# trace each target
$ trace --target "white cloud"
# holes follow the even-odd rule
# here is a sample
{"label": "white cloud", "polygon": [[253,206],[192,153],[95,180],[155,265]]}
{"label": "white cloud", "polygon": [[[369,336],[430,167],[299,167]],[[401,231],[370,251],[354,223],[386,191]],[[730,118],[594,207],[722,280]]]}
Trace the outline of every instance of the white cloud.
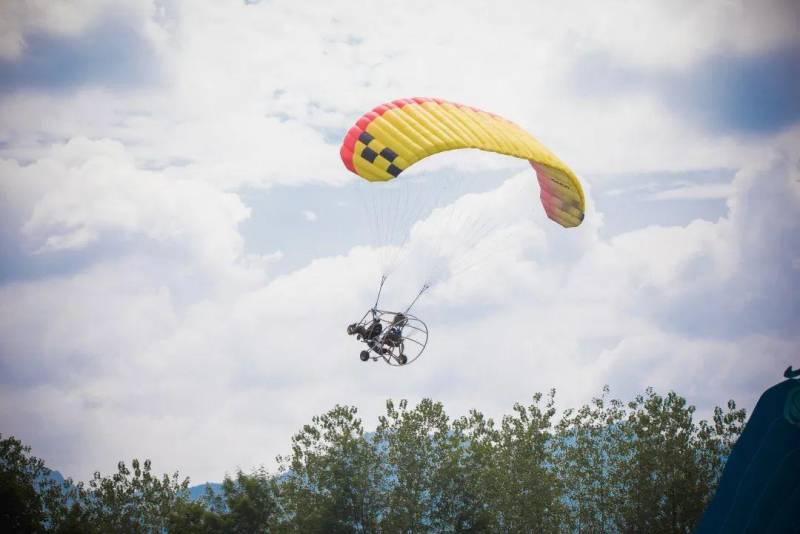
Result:
{"label": "white cloud", "polygon": [[26,34],[41,32],[58,35],[77,35],[89,25],[98,15],[103,8],[114,2],[89,0],[55,3],[44,1],[34,1],[10,0],[0,5],[0,33],[3,37],[0,41],[0,58],[7,60],[18,59],[25,49]]}
{"label": "white cloud", "polygon": [[797,5],[789,0],[778,0],[762,2],[747,0],[733,2],[713,1],[700,4],[686,0],[674,2],[643,1],[632,4],[625,2],[614,2],[610,5],[585,5],[575,12],[562,10],[564,17],[577,15],[577,21],[563,23],[577,26],[575,46],[591,50],[604,49],[622,59],[647,67],[660,66],[683,67],[709,55],[728,53],[753,54],[798,42],[797,33],[792,27],[797,18]]}
{"label": "white cloud", "polygon": [[[795,38],[774,10],[720,1],[689,8],[662,4],[557,6],[516,3],[486,12],[484,4],[374,4],[369,10],[336,1],[324,6],[277,2],[257,6],[180,2],[168,13],[147,3],[131,4],[132,23],[158,51],[166,76],[153,85],[120,90],[86,85],[70,91],[20,91],[0,96],[0,219],[33,259],[82,258],[80,264],[0,285],[0,418],[5,432],[16,433],[65,474],[85,478],[95,469],[112,470],[119,458],[147,455],[162,469],[178,468],[198,481],[220,479],[224,471],[268,462],[289,447],[288,437],[313,415],[337,403],[355,403],[370,424],[387,397],[437,397],[454,413],[476,406],[496,416],[535,391],[558,387],[565,405],[584,401],[607,383],[623,395],[650,384],[687,394],[705,409],[732,396],[747,405],[796,354],[796,309],[799,196],[796,161],[780,158],[756,166],[765,147],[796,147],[798,128],[771,138],[712,137],[668,111],[654,95],[642,94],[609,101],[577,98],[565,85],[576,58],[589,51],[607,52],[639,66],[685,68],[721,50],[757,51]],[[248,255],[237,226],[250,215],[237,190],[309,183],[340,184],[352,179],[338,159],[339,138],[361,112],[382,101],[413,94],[436,95],[497,111],[533,131],[584,176],[590,202],[594,173],[745,167],[730,186],[689,184],[653,194],[661,199],[729,197],[729,214],[719,222],[645,228],[607,240],[599,236],[602,218],[591,203],[584,225],[568,232],[544,218],[530,168],[490,193],[466,197],[415,226],[407,259],[389,280],[382,301],[389,307],[405,306],[434,270],[443,278],[415,308],[431,327],[431,346],[419,362],[403,370],[358,362],[358,344],[343,332],[374,300],[380,259],[393,250],[357,247],[274,279],[268,273],[283,254]],[[10,4],[0,55],[24,60],[24,38],[35,31],[74,36],[114,10],[101,2],[44,9],[41,4]],[[493,154],[449,154],[422,164],[418,173],[456,166],[455,176],[516,165]],[[302,203],[287,211],[311,220],[315,214]],[[474,216],[491,224],[459,232]],[[376,11],[392,23],[375,24]],[[463,272],[448,280],[448,268]]]}
{"label": "white cloud", "polygon": [[[743,38],[742,27],[720,22],[734,20],[757,27],[750,33],[773,44],[795,34],[782,31],[780,9],[715,2],[683,9],[652,3],[609,7],[590,3],[568,10],[554,6],[519,3],[487,13],[481,4],[466,3],[456,11],[445,5],[425,8],[426,17],[418,17],[415,8],[376,5],[371,11],[338,4],[299,6],[282,3],[239,5],[194,2],[176,5],[167,18],[158,10],[136,6],[138,30],[143,36],[156,26],[163,35],[156,42],[165,77],[157,85],[130,92],[101,91],[91,86],[62,95],[21,94],[4,98],[0,106],[6,155],[21,159],[39,159],[54,139],[84,136],[93,139],[111,138],[123,142],[141,165],[170,168],[171,173],[227,188],[318,181],[337,184],[349,179],[336,154],[340,137],[361,113],[385,100],[415,94],[440,96],[495,111],[531,130],[585,176],[598,173],[741,166],[770,142],[712,137],[673,115],[654,95],[624,95],[623,99],[595,101],[572,94],[574,60],[589,50],[612,50],[626,61],[637,60],[629,54],[644,54],[646,63],[676,62],[685,68]],[[457,165],[495,166],[499,160],[486,156],[471,160],[451,159]],[[374,10],[392,17],[392,25],[374,24]],[[45,132],[30,122],[30,116],[48,116]],[[117,7],[94,11],[122,14]]]}
{"label": "white cloud", "polygon": [[[167,262],[161,252],[102,263],[81,274],[8,286],[2,291],[2,364],[6,378],[3,407],[18,406],[24,399],[26,408],[2,411],[2,421],[24,438],[36,436],[42,455],[69,474],[83,476],[99,466],[110,470],[119,456],[148,454],[199,479],[219,479],[225,469],[265,463],[288,447],[288,436],[314,414],[338,402],[355,403],[370,424],[387,397],[437,397],[455,414],[475,406],[495,416],[534,391],[557,387],[565,406],[584,401],[606,382],[622,395],[649,385],[681,391],[704,410],[733,396],[747,407],[792,359],[797,340],[790,333],[772,334],[768,326],[751,320],[770,311],[747,297],[755,291],[778,307],[790,297],[768,291],[758,278],[762,272],[797,288],[797,275],[779,242],[797,227],[799,205],[793,197],[788,161],[782,159],[763,168],[738,174],[730,215],[718,223],[697,222],[685,227],[643,229],[606,241],[598,238],[596,217],[572,232],[546,221],[539,207],[530,210],[537,186],[527,170],[495,191],[459,200],[460,210],[494,210],[518,224],[497,226],[511,233],[489,234],[485,239],[505,239],[504,252],[433,288],[414,309],[431,327],[431,345],[421,360],[405,370],[358,362],[358,344],[343,332],[373,302],[378,274],[375,250],[357,247],[344,256],[319,259],[305,268],[267,282],[252,276],[220,293],[212,287],[181,287],[186,266],[180,260]],[[416,269],[431,264],[421,252],[389,279],[382,301],[389,308],[405,305],[419,288]],[[710,292],[728,292],[737,289],[724,308],[692,317],[696,330],[663,319],[675,306],[696,305]],[[420,252],[414,240],[448,242],[440,213],[417,226],[410,247]],[[91,454],[79,451],[82,437],[114,421],[115,433],[95,439]],[[721,338],[715,332],[717,321],[730,321],[739,331]],[[779,232],[778,241],[752,241],[767,228]],[[771,218],[774,205],[782,203],[786,216],[777,226]],[[748,233],[737,229],[743,224],[756,224]],[[46,431],[35,422],[49,421]]]}
{"label": "white cloud", "polygon": [[111,19],[120,20],[139,29],[148,42],[157,48],[164,43],[165,36],[163,25],[165,21],[165,8],[149,0],[71,0],[63,2],[50,2],[46,0],[8,0],[0,4],[0,60],[9,61],[20,61],[28,49],[30,39],[43,37],[72,38],[80,37],[84,32]]}
{"label": "white cloud", "polygon": [[303,210],[301,213],[306,221],[311,222],[316,222],[318,218],[317,214],[314,212],[310,210]]}
{"label": "white cloud", "polygon": [[202,261],[227,265],[233,262],[241,255],[242,241],[235,226],[250,214],[237,196],[214,189],[207,185],[137,168],[124,146],[114,141],[93,141],[77,138],[65,144],[53,146],[48,157],[26,167],[11,161],[3,161],[3,197],[11,215],[9,223],[19,228],[32,247],[42,252],[83,248],[102,236],[121,238],[139,236],[188,252]]}

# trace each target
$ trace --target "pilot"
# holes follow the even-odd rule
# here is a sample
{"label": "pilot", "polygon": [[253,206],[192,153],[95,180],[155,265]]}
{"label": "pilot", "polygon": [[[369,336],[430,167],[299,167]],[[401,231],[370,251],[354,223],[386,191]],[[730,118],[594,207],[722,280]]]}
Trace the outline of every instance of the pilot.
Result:
{"label": "pilot", "polygon": [[382,331],[382,326],[380,320],[376,315],[368,326],[361,324],[352,324],[348,326],[347,331],[348,335],[357,335],[358,340],[366,340],[371,347],[376,337],[380,335]]}

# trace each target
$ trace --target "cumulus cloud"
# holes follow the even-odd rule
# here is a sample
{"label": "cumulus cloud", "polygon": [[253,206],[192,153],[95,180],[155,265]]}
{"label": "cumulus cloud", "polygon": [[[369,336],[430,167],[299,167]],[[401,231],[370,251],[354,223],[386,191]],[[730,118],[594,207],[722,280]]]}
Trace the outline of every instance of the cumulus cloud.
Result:
{"label": "cumulus cloud", "polygon": [[[527,251],[528,262],[514,261],[512,270],[484,272],[471,281],[473,298],[459,303],[469,309],[492,308],[491,293],[503,303],[502,319],[493,313],[478,323],[455,324],[446,334],[462,348],[437,357],[443,368],[457,368],[458,380],[480,389],[486,379],[499,381],[502,391],[521,391],[532,382],[540,390],[549,383],[558,385],[567,398],[576,401],[583,393],[578,384],[597,386],[601,381],[630,393],[651,383],[688,392],[707,409],[710,396],[697,381],[711,376],[716,390],[749,397],[776,379],[775,373],[796,358],[798,312],[794,298],[800,288],[800,276],[790,266],[795,249],[800,207],[797,194],[796,161],[784,155],[772,158],[736,174],[728,215],[717,223],[697,221],[683,227],[650,227],[603,240],[590,225],[584,231],[562,236],[546,226],[547,245]],[[581,240],[574,255],[564,255],[562,263],[550,259],[561,255],[557,249],[570,246],[572,240]],[[456,359],[463,354],[484,354],[461,365]],[[685,374],[684,369],[697,369],[697,374]],[[432,292],[431,300],[443,295]],[[497,332],[486,340],[486,332]]]}
{"label": "cumulus cloud", "polygon": [[[86,411],[86,417],[54,417],[41,447],[79,428],[88,434],[115,420],[117,431],[91,452],[77,453],[77,445],[50,447],[45,453],[71,474],[87,473],[101,459],[110,468],[118,455],[150,452],[199,478],[218,478],[231,460],[203,455],[201,450],[226,450],[243,465],[257,465],[284,449],[287,435],[313,414],[343,400],[359,405],[366,418],[378,414],[383,398],[435,396],[459,412],[475,406],[497,415],[532,392],[557,386],[565,403],[583,402],[606,382],[623,395],[651,385],[683,391],[703,409],[721,401],[719,391],[746,403],[777,378],[776,371],[791,363],[797,330],[774,328],[760,316],[773,317],[779,309],[795,322],[790,300],[798,281],[785,245],[797,228],[798,201],[791,160],[780,159],[737,175],[728,216],[718,223],[694,223],[685,227],[648,228],[605,240],[598,235],[600,217],[588,217],[586,226],[567,232],[530,208],[537,189],[528,171],[515,177],[495,191],[460,199],[453,207],[477,213],[486,208],[508,218],[502,232],[484,235],[473,245],[494,247],[501,238],[504,254],[486,257],[473,269],[441,280],[414,309],[431,325],[431,343],[424,359],[408,369],[391,370],[356,361],[358,345],[342,331],[372,303],[379,273],[377,251],[359,246],[342,256],[319,259],[304,268],[269,281],[250,278],[250,283],[221,293],[211,288],[191,291],[192,300],[180,299],[183,264],[146,256],[102,264],[78,275],[12,285],[3,289],[2,354],[5,406],[36,398],[24,411],[3,411],[2,419],[22,433],[43,434],[32,422],[69,409]],[[440,234],[442,211],[417,225],[408,246],[416,251],[409,268],[392,274],[381,302],[390,308],[405,305],[420,287],[416,269],[433,265],[419,244],[449,241],[453,236]],[[436,253],[454,260],[465,251],[456,246]],[[718,309],[702,308],[709,294],[717,295]],[[777,202],[787,215],[779,224],[772,217]],[[781,283],[771,290],[760,278],[762,272]],[[719,336],[719,322],[728,323],[733,332]],[[758,239],[766,231],[778,232],[775,240]],[[231,443],[228,435],[248,436]]]}
{"label": "cumulus cloud", "polygon": [[[311,182],[341,183],[348,180],[335,152],[343,133],[361,113],[381,102],[404,95],[432,95],[476,105],[511,118],[534,133],[576,167],[579,173],[705,168],[743,164],[766,144],[700,133],[653,95],[621,92],[616,99],[574,99],[575,85],[594,92],[597,80],[590,71],[575,79],[575,62],[589,51],[602,51],[627,64],[638,65],[635,54],[645,54],[649,65],[690,66],[741,41],[741,50],[763,50],[787,41],[795,34],[783,29],[789,3],[741,7],[718,1],[687,9],[647,2],[632,8],[609,9],[590,3],[575,10],[513,2],[507,8],[486,12],[481,4],[465,3],[455,12],[447,6],[425,7],[425,18],[410,6],[376,5],[374,9],[393,21],[391,25],[374,24],[373,12],[331,3],[324,8],[276,3],[229,5],[195,2],[170,4],[170,9],[131,4],[137,16],[130,16],[115,4],[93,10],[132,26],[156,51],[151,61],[158,64],[159,80],[151,87],[137,87],[135,92],[103,91],[90,84],[65,94],[10,95],[0,103],[8,157],[37,159],[55,139],[111,137],[124,143],[141,164],[207,180],[223,188]],[[33,115],[49,117],[45,135],[28,120]],[[468,165],[492,165],[493,159],[471,160]]]}
{"label": "cumulus cloud", "polygon": [[613,9],[606,9],[600,17],[587,6],[578,17],[582,39],[580,44],[586,48],[603,49],[622,60],[636,64],[641,67],[676,67],[691,64],[703,58],[723,52],[731,52],[744,55],[755,54],[797,43],[797,35],[792,26],[800,14],[796,3],[786,0],[727,2],[721,1],[707,2],[699,5],[688,0],[666,3],[640,2],[633,6],[619,4]]}
{"label": "cumulus cloud", "polygon": [[0,89],[39,88],[65,88],[83,84],[111,84],[119,87],[129,84],[139,85],[143,77],[150,78],[158,52],[164,43],[167,33],[169,17],[163,5],[145,0],[124,1],[116,0],[74,0],[56,3],[41,1],[10,0],[0,5],[0,71],[2,78]]}
{"label": "cumulus cloud", "polygon": [[[730,46],[743,53],[772,49],[797,39],[778,2],[756,11],[750,5],[713,2],[689,9],[659,3],[610,8],[590,2],[567,14],[560,6],[517,4],[487,12],[480,2],[450,6],[383,3],[366,10],[334,2],[323,7],[276,1],[257,5],[209,3],[130,4],[130,14],[114,3],[3,4],[2,61],[24,62],[33,35],[77,40],[103,19],[131,15],[128,25],[153,51],[159,79],[123,89],[82,77],[68,87],[22,85],[0,97],[0,220],[13,262],[81,258],[61,268],[7,277],[0,290],[0,422],[67,475],[85,477],[95,469],[111,470],[121,457],[145,456],[200,480],[220,478],[225,470],[265,463],[288,447],[288,436],[312,416],[338,402],[358,405],[366,420],[373,420],[387,397],[437,397],[455,413],[476,407],[496,416],[537,390],[558,387],[565,405],[584,401],[606,382],[623,395],[651,384],[685,393],[704,410],[730,396],[747,404],[796,356],[798,220],[797,160],[787,155],[764,159],[765,148],[796,147],[797,127],[756,139],[703,132],[650,93],[586,99],[569,90],[576,59],[596,50],[642,68],[688,67]],[[366,109],[387,99],[416,94],[437,95],[494,110],[528,128],[576,168],[586,184],[589,212],[581,227],[567,231],[545,219],[531,170],[513,176],[500,187],[455,199],[411,217],[411,233],[382,247],[360,245],[320,257],[278,277],[270,269],[284,257],[275,247],[250,252],[240,226],[251,215],[242,190],[311,185],[338,187],[353,179],[339,162],[338,145],[346,128]],[[693,183],[643,190],[655,199],[729,198],[724,218],[603,235],[603,214],[591,203],[593,187],[615,172],[737,168],[733,183]],[[381,299],[388,308],[405,307],[425,282],[436,282],[414,309],[432,327],[429,351],[415,366],[393,370],[357,361],[358,345],[343,330],[372,304],[386,257],[400,258]],[[495,155],[449,154],[423,163],[406,178],[423,183],[428,172],[460,178],[523,168]],[[318,227],[301,220],[326,215],[309,201],[286,207],[304,233]],[[393,23],[375,25],[375,12]]]}
{"label": "cumulus cloud", "polygon": [[241,255],[242,243],[235,226],[249,215],[236,195],[222,192],[204,184],[171,178],[160,173],[138,169],[122,144],[114,141],[93,141],[77,137],[65,144],[53,146],[49,156],[25,167],[7,159],[2,162],[4,201],[11,226],[17,227],[36,252],[83,248],[103,236],[121,239],[132,236],[139,236],[186,251],[205,261],[229,265]]}
{"label": "cumulus cloud", "polygon": [[107,1],[86,0],[55,4],[39,1],[27,2],[15,0],[3,3],[0,7],[0,19],[2,23],[2,32],[3,38],[0,42],[0,57],[4,59],[17,59],[24,52],[26,44],[25,40],[28,35],[39,32],[59,35],[72,36],[77,35],[89,25],[98,15],[101,10],[112,3]]}

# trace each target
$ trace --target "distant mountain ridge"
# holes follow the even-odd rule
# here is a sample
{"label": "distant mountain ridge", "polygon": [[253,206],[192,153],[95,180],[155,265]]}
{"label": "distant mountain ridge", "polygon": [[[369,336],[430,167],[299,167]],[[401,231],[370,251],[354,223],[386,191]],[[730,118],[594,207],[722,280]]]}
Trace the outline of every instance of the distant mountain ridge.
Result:
{"label": "distant mountain ridge", "polygon": [[206,482],[206,483],[195,485],[189,487],[189,496],[191,501],[196,501],[200,499],[205,493],[207,486],[211,488],[212,493],[216,496],[222,495],[223,491],[222,484],[213,482]]}
{"label": "distant mountain ridge", "polygon": [[[216,496],[223,494],[222,483],[210,482],[195,485],[188,487],[190,501],[197,501],[205,494],[206,486],[210,487],[212,492]],[[50,470],[48,476],[40,478],[40,482],[53,481],[60,485],[64,483],[66,479],[64,477],[58,470]]]}

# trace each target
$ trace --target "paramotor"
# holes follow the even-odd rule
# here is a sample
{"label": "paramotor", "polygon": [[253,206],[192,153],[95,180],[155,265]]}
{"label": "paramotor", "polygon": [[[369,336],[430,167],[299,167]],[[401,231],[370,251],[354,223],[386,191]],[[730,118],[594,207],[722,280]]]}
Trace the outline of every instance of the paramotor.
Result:
{"label": "paramotor", "polygon": [[[409,98],[385,103],[364,114],[348,131],[339,150],[345,167],[368,182],[372,191],[389,193],[402,189],[395,180],[400,174],[418,161],[440,152],[469,148],[498,153],[528,160],[535,171],[540,188],[540,200],[548,217],[563,227],[576,227],[583,221],[585,212],[585,196],[579,180],[568,166],[530,134],[514,123],[497,115],[471,107],[435,98]],[[357,336],[367,347],[360,354],[363,361],[382,359],[392,365],[406,365],[419,357],[427,345],[428,329],[424,322],[407,312],[434,281],[430,278],[405,312],[391,312],[378,309],[378,300],[365,314],[361,320],[348,326],[348,334]],[[416,195],[405,194],[402,202],[392,202],[383,208],[371,201],[368,208],[376,217],[375,227],[383,232],[396,226],[410,206],[412,214],[417,212]],[[475,236],[482,236],[492,225],[452,216],[452,220],[466,221],[465,228],[472,228]],[[387,275],[393,267],[387,264],[384,268],[379,296]],[[383,248],[396,251],[403,249],[402,245]]]}

